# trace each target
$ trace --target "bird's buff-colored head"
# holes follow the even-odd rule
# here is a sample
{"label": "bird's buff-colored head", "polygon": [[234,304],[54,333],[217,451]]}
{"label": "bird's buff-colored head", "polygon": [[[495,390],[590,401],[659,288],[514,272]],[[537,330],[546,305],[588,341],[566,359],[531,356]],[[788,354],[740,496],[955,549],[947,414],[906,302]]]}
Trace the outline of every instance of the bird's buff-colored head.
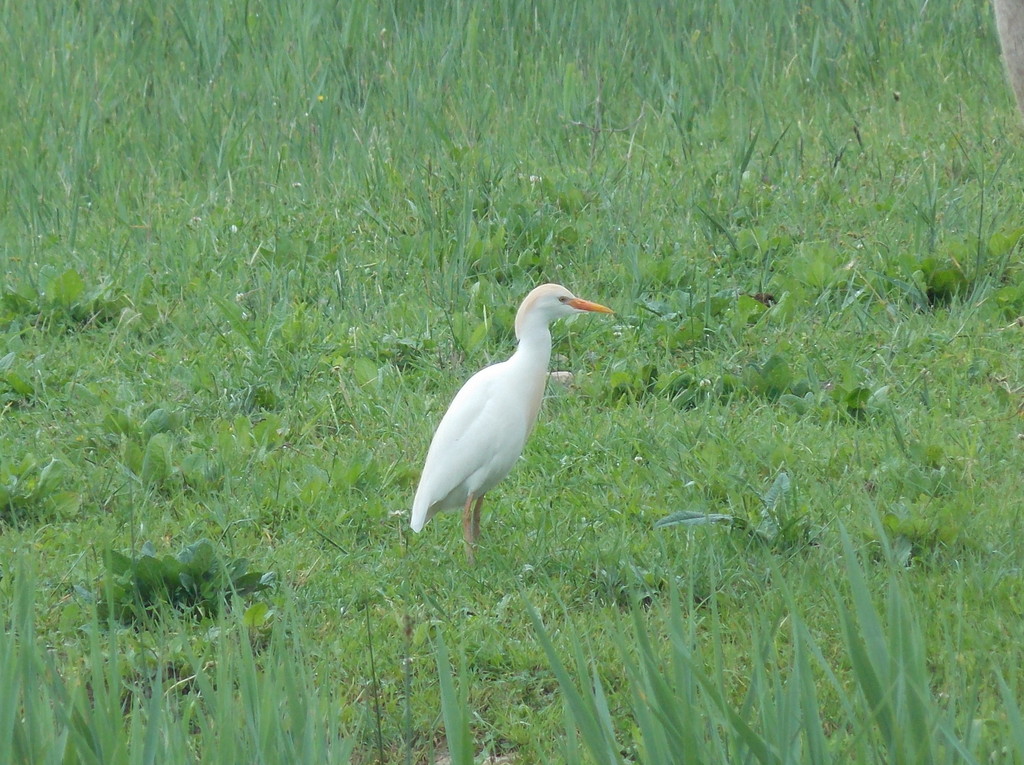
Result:
{"label": "bird's buff-colored head", "polygon": [[517,313],[515,324],[516,336],[521,339],[526,323],[536,317],[546,325],[558,318],[582,312],[614,313],[606,306],[576,297],[566,288],[557,284],[544,284],[531,291],[523,301]]}

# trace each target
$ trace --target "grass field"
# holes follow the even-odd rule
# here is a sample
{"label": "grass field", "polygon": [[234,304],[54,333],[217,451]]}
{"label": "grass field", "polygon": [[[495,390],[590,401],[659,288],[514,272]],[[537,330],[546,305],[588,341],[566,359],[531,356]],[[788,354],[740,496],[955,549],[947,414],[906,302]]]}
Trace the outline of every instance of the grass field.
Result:
{"label": "grass field", "polygon": [[[0,39],[5,85],[0,90],[0,593],[7,627],[0,643],[0,759],[2,763],[407,762],[997,763],[1024,763],[1024,539],[1021,530],[1024,411],[1021,131],[985,0],[709,2],[359,2],[65,3],[5,4]],[[417,536],[407,530],[412,497],[432,430],[463,379],[512,352],[514,308],[535,284],[554,280],[617,311],[555,326],[555,367],[575,373],[572,385],[552,384],[523,461],[487,499],[477,566],[466,566],[458,518],[439,515]],[[687,524],[682,513],[728,514],[730,523]],[[161,602],[202,593],[199,612]],[[233,607],[218,614],[219,594],[234,585]]]}

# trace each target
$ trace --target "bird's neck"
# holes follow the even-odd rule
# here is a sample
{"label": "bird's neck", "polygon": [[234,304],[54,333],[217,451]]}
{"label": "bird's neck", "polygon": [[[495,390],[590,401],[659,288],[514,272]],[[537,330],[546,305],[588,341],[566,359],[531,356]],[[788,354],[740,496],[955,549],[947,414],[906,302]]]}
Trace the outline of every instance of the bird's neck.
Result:
{"label": "bird's neck", "polygon": [[531,368],[546,371],[550,358],[552,341],[550,332],[546,324],[529,324],[523,327],[518,339],[518,346],[512,358],[519,363]]}

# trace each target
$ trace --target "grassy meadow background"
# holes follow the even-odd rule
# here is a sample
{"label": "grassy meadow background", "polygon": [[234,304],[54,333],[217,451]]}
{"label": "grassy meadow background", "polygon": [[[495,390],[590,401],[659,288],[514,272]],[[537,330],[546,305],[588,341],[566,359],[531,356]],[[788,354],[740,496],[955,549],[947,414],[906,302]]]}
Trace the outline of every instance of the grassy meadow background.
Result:
{"label": "grassy meadow background", "polygon": [[[142,3],[5,3],[0,31],[0,266],[0,591],[6,627],[0,645],[0,761],[31,763],[256,762],[725,762],[1024,763],[1024,644],[1021,513],[1024,288],[1021,127],[1003,72],[989,4],[983,0],[710,2],[266,2]],[[512,318],[520,298],[541,281],[556,281],[617,311],[556,326],[555,367],[575,373],[571,387],[553,383],[523,462],[487,499],[477,567],[466,567],[457,517],[437,516],[419,536],[406,529],[412,496],[432,430],[463,379],[513,350]],[[233,596],[232,609],[191,611],[143,604],[130,580],[206,538],[217,553],[195,570],[226,590],[216,559],[273,587]],[[730,515],[731,522],[691,526],[682,512]]]}

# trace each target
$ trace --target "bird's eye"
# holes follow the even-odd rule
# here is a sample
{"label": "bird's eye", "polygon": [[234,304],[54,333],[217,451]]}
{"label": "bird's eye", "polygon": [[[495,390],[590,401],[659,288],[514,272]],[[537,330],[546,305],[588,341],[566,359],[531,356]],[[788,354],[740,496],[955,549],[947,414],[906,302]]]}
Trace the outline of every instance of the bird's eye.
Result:
{"label": "bird's eye", "polygon": [[565,303],[569,300],[568,296],[563,295],[558,298],[559,302],[564,303]]}

